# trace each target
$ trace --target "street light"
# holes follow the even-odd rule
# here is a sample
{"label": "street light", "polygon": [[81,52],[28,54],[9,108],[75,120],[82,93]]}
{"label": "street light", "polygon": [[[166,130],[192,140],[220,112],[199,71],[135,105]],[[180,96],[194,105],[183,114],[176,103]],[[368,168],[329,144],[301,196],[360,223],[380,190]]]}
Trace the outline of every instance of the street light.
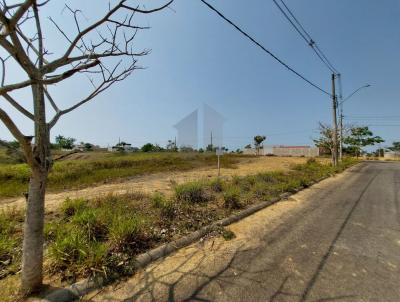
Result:
{"label": "street light", "polygon": [[340,118],[340,150],[339,154],[340,160],[342,160],[343,152],[343,103],[349,99],[355,94],[361,90],[365,88],[367,88],[371,86],[370,84],[366,84],[366,85],[360,87],[353,92],[348,96],[339,102]]}

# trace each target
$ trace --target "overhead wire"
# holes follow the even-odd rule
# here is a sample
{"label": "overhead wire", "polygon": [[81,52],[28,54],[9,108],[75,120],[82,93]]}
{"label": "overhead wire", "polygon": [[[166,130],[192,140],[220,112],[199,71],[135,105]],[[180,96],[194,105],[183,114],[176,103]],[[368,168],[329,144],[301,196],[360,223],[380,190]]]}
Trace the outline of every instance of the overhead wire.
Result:
{"label": "overhead wire", "polygon": [[294,28],[312,49],[319,58],[325,65],[330,71],[336,75],[340,74],[317,44],[315,41],[306,30],[290,9],[283,0],[279,0],[282,4],[286,10],[286,12],[283,8],[276,0],[272,0],[284,16]]}
{"label": "overhead wire", "polygon": [[331,93],[328,92],[314,83],[298,72],[291,67],[280,59],[274,54],[251,36],[242,29],[232,21],[229,19],[222,13],[206,1],[204,0],[200,0],[200,1],[217,14],[224,20],[230,24],[232,26],[238,31],[251,41],[265,52],[290,71],[315,88],[327,95],[331,96]]}

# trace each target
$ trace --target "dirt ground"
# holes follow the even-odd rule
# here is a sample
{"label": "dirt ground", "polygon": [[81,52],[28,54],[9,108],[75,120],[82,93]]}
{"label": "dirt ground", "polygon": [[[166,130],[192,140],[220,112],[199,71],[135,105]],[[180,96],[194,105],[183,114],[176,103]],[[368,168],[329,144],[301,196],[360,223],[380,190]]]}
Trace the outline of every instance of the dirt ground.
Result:
{"label": "dirt ground", "polygon": [[[233,278],[244,276],[248,278],[248,282],[256,282],[252,276],[258,272],[246,272],[234,262],[244,256],[258,248],[264,237],[265,232],[276,229],[284,223],[287,216],[293,215],[298,210],[311,203],[313,194],[346,177],[346,172],[342,174],[325,180],[288,198],[227,227],[237,235],[233,240],[226,241],[221,237],[212,237],[195,243],[178,251],[167,257],[156,261],[126,280],[121,281],[91,293],[84,297],[82,301],[100,302],[107,301],[165,301],[169,300],[180,301],[186,301],[185,292],[188,288],[198,288],[199,292],[215,279],[220,286],[212,289],[216,295],[222,294],[226,285],[232,281],[224,275],[229,275]],[[290,257],[284,265],[288,266],[292,265]],[[206,301],[199,298],[198,301]]]}
{"label": "dirt ground", "polygon": [[[128,192],[137,191],[148,193],[161,192],[167,194],[171,194],[174,185],[190,181],[213,178],[217,176],[217,168],[202,168],[189,171],[168,172],[158,173],[136,177],[123,182],[107,184],[76,190],[66,191],[58,193],[50,193],[46,195],[46,210],[51,211],[57,208],[61,202],[68,197],[73,198],[93,198],[108,194],[123,194]],[[228,178],[235,176],[239,176],[255,174],[260,172],[269,171],[288,170],[291,165],[304,163],[307,159],[292,157],[261,157],[244,158],[233,168],[221,169],[221,177]],[[0,209],[13,207],[22,208],[25,204],[25,198],[18,198],[0,199]]]}

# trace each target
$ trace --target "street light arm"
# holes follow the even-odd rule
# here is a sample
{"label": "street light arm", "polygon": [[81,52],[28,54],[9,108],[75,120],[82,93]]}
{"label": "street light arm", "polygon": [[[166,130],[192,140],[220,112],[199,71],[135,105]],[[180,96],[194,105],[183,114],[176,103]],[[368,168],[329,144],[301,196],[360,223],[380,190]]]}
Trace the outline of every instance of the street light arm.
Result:
{"label": "street light arm", "polygon": [[341,101],[340,104],[340,105],[344,103],[344,102],[350,98],[359,91],[364,88],[367,88],[371,86],[372,85],[368,84],[363,86],[362,86],[357,89],[348,96]]}

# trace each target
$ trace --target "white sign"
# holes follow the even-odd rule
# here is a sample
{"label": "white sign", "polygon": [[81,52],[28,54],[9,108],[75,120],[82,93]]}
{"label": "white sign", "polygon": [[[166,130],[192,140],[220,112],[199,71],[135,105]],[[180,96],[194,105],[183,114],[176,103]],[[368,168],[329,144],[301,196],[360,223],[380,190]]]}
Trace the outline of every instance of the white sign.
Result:
{"label": "white sign", "polygon": [[216,155],[219,156],[223,155],[223,149],[218,147],[217,149],[216,147]]}

